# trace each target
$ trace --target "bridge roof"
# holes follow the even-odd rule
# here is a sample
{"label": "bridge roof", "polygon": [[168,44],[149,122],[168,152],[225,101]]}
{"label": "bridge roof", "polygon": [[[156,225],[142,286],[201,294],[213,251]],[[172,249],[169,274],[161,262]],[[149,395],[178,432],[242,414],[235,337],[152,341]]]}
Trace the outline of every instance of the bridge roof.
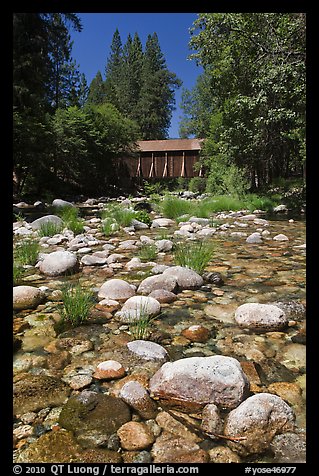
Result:
{"label": "bridge roof", "polygon": [[175,139],[157,140],[137,141],[136,143],[139,150],[143,152],[168,151],[179,151],[200,150],[203,139],[198,139],[195,138],[191,139]]}

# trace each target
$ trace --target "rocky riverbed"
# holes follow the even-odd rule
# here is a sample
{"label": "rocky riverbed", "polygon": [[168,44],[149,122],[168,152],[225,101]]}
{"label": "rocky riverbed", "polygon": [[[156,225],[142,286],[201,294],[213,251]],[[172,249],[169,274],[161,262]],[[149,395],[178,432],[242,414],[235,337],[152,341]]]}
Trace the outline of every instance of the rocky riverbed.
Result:
{"label": "rocky riverbed", "polygon": [[[179,223],[150,212],[151,226],[135,223],[107,238],[102,232],[99,213],[105,203],[92,199],[76,205],[85,217],[84,232],[77,236],[67,228],[52,237],[39,237],[36,222],[32,216],[13,224],[14,247],[28,236],[40,241],[41,249],[35,266],[26,265],[22,283],[13,288],[14,374],[14,462],[122,462],[126,463],[279,462],[305,462],[306,331],[305,294],[305,221],[284,215],[269,219],[261,210],[251,213],[247,211],[216,213],[211,220],[193,217]],[[78,327],[59,330],[61,318],[61,288],[65,282],[76,283],[94,292],[95,302],[87,321]],[[175,264],[172,249],[175,241],[186,243],[195,239],[214,243],[214,257],[201,274]],[[143,338],[135,335],[132,324],[139,321],[141,310],[150,320]],[[156,257],[148,262],[138,256],[143,243],[156,246]],[[46,208],[37,208],[37,218],[50,215]],[[129,208],[137,200],[122,199]]]}

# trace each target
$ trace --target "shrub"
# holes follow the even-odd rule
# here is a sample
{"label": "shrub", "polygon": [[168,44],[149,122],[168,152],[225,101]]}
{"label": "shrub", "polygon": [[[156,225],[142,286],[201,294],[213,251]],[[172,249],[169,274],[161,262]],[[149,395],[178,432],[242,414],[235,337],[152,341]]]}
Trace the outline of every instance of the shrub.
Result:
{"label": "shrub", "polygon": [[206,179],[202,177],[194,177],[190,179],[189,184],[189,190],[192,192],[197,193],[195,192],[202,193],[205,191],[206,185]]}
{"label": "shrub", "polygon": [[173,252],[174,259],[176,264],[185,267],[192,269],[199,274],[203,272],[205,268],[212,259],[214,250],[212,243],[202,241],[200,242],[179,242],[174,245]]}
{"label": "shrub", "polygon": [[149,226],[151,225],[152,221],[147,211],[143,210],[138,210],[140,211],[135,211],[135,219],[148,225]]}
{"label": "shrub", "polygon": [[38,242],[34,240],[30,239],[26,239],[17,245],[14,254],[16,260],[22,265],[35,265],[37,261],[40,248],[40,246]]}
{"label": "shrub", "polygon": [[69,323],[72,327],[76,327],[80,325],[87,320],[89,315],[90,311],[94,304],[93,297],[94,296],[92,291],[83,289],[80,285],[65,284],[62,288],[62,292],[63,308],[61,312],[62,321]]}

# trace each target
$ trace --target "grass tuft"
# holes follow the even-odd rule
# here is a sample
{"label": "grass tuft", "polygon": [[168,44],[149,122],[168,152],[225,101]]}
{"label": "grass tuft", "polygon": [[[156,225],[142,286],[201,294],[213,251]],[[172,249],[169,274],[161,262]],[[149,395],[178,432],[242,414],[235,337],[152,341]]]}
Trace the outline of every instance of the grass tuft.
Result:
{"label": "grass tuft", "polygon": [[61,313],[62,321],[69,323],[72,327],[76,327],[84,323],[88,318],[90,312],[94,304],[94,295],[92,291],[83,289],[79,284],[75,285],[71,284],[66,284],[61,288],[62,294],[63,307]]}
{"label": "grass tuft", "polygon": [[195,271],[199,274],[201,274],[212,259],[214,251],[213,243],[203,241],[199,242],[193,242],[181,242],[175,243],[173,250],[173,254],[175,262],[177,265],[189,268]]}

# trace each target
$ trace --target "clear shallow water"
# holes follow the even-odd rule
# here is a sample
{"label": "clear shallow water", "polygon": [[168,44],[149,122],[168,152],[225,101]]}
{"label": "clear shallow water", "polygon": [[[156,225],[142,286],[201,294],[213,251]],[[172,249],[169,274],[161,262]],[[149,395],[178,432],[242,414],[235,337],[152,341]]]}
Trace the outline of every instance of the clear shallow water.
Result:
{"label": "clear shallow water", "polygon": [[[250,370],[256,369],[255,377],[250,377],[252,391],[277,393],[291,405],[295,412],[299,428],[305,428],[305,317],[292,316],[288,328],[282,332],[256,333],[239,328],[234,320],[234,312],[238,306],[247,302],[269,303],[279,301],[292,301],[305,304],[306,294],[306,270],[305,249],[295,247],[305,243],[305,221],[296,219],[292,224],[288,222],[289,216],[269,220],[269,226],[259,228],[269,230],[270,234],[262,244],[247,244],[244,237],[230,236],[231,231],[240,231],[250,234],[260,227],[249,222],[247,228],[236,226],[228,229],[222,235],[218,233],[211,238],[215,245],[215,254],[206,271],[220,272],[225,284],[195,291],[182,291],[174,303],[162,306],[162,314],[152,322],[152,339],[166,347],[172,360],[194,356],[205,356],[219,354],[232,356],[243,362],[247,362]],[[23,371],[35,373],[47,372],[46,359],[48,353],[44,348],[56,338],[53,328],[54,316],[58,311],[57,302],[52,301],[39,306],[35,311],[25,311],[15,314],[14,323],[28,322],[30,327],[21,330],[21,326],[16,326],[18,338],[22,340],[22,347],[14,356],[14,368],[17,375]],[[36,277],[28,283],[36,286],[45,285],[53,289],[59,289],[64,281],[79,281],[83,286],[98,289],[107,278],[97,266],[66,278]],[[113,334],[106,340],[105,349],[110,348],[110,355],[120,347],[127,336],[127,330],[118,330],[122,326],[115,319],[102,320],[97,326],[96,333],[103,330],[103,321]],[[182,330],[194,324],[200,324],[210,330],[210,338],[204,343],[189,342],[182,335]],[[149,269],[128,272],[123,268],[115,271],[114,277],[119,277],[137,285],[149,274]],[[83,353],[76,363],[80,367],[94,362],[98,356],[95,351]],[[119,235],[118,240],[136,239],[141,235],[157,237],[159,230],[142,230],[133,236]],[[171,254],[160,255],[156,261],[160,264],[172,264]],[[276,242],[271,238],[280,233],[287,235],[290,241]],[[125,265],[137,252],[113,251],[126,254]],[[36,268],[32,268],[27,272],[31,275],[38,274]],[[173,229],[167,229],[168,239],[173,235]],[[231,225],[236,219],[224,219]],[[269,457],[263,456],[260,461],[269,461]],[[119,336],[123,335],[122,342]]]}

